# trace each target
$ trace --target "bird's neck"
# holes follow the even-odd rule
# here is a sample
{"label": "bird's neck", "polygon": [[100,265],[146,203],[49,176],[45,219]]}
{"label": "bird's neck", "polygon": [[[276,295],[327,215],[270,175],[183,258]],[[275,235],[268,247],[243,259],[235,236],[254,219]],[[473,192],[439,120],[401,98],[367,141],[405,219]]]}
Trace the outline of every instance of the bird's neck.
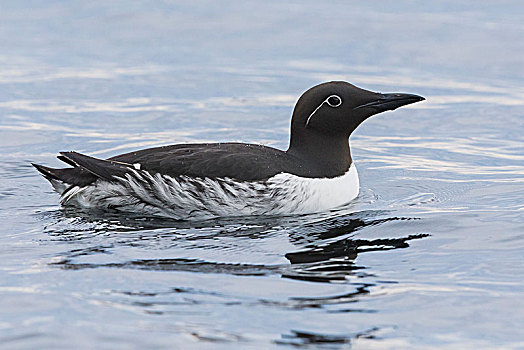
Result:
{"label": "bird's neck", "polygon": [[337,177],[346,173],[351,165],[352,161],[351,157],[348,137],[342,136],[329,136],[316,133],[306,130],[301,133],[292,133],[290,141],[290,146],[286,152],[291,155],[301,160],[306,168],[311,170],[311,176],[316,177]]}

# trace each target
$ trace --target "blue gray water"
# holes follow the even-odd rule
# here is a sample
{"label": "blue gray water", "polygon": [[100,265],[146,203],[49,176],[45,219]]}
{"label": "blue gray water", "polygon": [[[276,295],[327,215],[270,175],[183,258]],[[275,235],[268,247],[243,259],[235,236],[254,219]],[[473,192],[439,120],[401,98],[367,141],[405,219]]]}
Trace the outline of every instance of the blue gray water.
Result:
{"label": "blue gray water", "polygon": [[[467,349],[524,348],[524,53],[524,8],[521,1],[371,2],[266,1],[252,2],[0,1],[0,348],[11,349],[62,348],[200,348],[204,349],[314,347],[338,348]],[[343,79],[373,91],[417,93],[428,101],[372,117],[351,138],[353,155],[361,177],[361,196],[345,208],[313,215],[179,222],[140,217],[106,215],[62,210],[49,184],[29,165],[30,161],[58,167],[57,151],[74,150],[101,157],[152,146],[186,142],[217,141],[255,142],[280,148],[287,147],[290,114],[297,97],[310,86],[332,79]]]}

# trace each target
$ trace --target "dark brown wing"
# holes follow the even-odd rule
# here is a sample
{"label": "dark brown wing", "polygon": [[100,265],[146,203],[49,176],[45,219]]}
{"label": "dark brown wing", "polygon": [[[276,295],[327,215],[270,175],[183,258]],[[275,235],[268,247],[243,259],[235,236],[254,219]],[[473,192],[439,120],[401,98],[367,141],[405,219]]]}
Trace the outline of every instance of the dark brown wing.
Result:
{"label": "dark brown wing", "polygon": [[98,178],[110,180],[116,176],[122,176],[132,169],[138,169],[145,170],[151,173],[160,173],[174,177],[182,175],[193,177],[207,177],[211,178],[228,177],[243,181],[256,181],[265,180],[281,172],[300,174],[302,168],[299,161],[285,152],[272,148],[258,145],[235,143],[216,143],[212,144],[183,144],[152,148],[128,153],[116,156],[103,160],[87,156],[74,152],[62,152],[59,158],[75,166],[74,168],[64,169],[55,169],[33,164],[47,178],[60,180],[69,184],[83,186],[90,184]]}
{"label": "dark brown wing", "polygon": [[272,148],[259,145],[236,143],[214,143],[210,144],[183,144],[147,149],[111,157],[109,160],[133,164],[140,164],[141,169],[172,176],[185,175],[193,177],[228,177],[246,181],[263,180],[285,171],[292,171],[299,166],[298,162],[285,152]]}

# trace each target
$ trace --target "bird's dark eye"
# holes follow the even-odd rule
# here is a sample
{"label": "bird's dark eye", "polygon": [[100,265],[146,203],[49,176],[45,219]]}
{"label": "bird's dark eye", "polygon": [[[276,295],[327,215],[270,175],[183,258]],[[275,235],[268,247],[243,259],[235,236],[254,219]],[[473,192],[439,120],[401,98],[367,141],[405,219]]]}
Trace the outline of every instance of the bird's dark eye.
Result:
{"label": "bird's dark eye", "polygon": [[342,99],[337,95],[331,95],[321,103],[309,116],[306,121],[306,128],[309,124],[309,122],[313,115],[325,104],[329,105],[329,106],[334,108],[339,107],[342,103]]}
{"label": "bird's dark eye", "polygon": [[332,95],[328,97],[326,101],[329,106],[332,107],[338,107],[342,104],[342,100],[339,96],[335,95]]}

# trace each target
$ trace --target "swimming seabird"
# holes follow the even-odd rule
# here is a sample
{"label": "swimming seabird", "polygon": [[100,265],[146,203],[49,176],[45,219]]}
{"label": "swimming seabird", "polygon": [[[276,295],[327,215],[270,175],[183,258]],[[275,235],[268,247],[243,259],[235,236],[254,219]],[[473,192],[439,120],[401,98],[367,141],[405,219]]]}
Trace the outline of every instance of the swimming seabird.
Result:
{"label": "swimming seabird", "polygon": [[343,81],[332,81],[315,86],[306,91],[297,101],[292,116],[289,148],[285,151],[256,144],[222,143],[178,144],[140,150],[115,156],[104,160],[73,152],[60,152],[58,158],[73,167],[56,169],[34,164],[35,168],[49,180],[61,197],[61,205],[105,210],[109,209],[148,215],[156,215],[180,219],[251,215],[308,213],[321,211],[343,205],[357,197],[359,190],[358,174],[350,153],[349,136],[361,123],[372,115],[424,100],[421,96],[402,93],[379,93],[365,90]]}

